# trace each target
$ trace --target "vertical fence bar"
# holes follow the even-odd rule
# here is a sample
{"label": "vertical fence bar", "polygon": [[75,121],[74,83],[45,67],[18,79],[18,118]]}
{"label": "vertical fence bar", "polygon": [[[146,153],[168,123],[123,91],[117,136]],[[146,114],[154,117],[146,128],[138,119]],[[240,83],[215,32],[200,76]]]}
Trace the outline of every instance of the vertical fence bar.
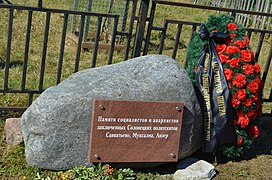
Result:
{"label": "vertical fence bar", "polygon": [[152,2],[151,10],[150,14],[150,18],[148,26],[146,38],[143,52],[143,55],[146,55],[148,50],[149,42],[150,42],[151,32],[153,24],[155,14],[156,6],[156,2]]}
{"label": "vertical fence bar", "polygon": [[141,5],[139,13],[139,20],[137,24],[137,28],[136,33],[134,47],[132,57],[136,57],[140,56],[142,45],[143,40],[144,36],[145,28],[147,17],[148,8],[149,4],[149,0],[141,0]]}
{"label": "vertical fence bar", "polygon": [[116,38],[116,34],[118,26],[118,18],[120,17],[115,17],[114,19],[114,23],[112,35],[110,50],[110,52],[108,60],[108,64],[112,64],[113,55],[115,43]]}
{"label": "vertical fence bar", "polygon": [[33,95],[35,94],[31,93],[28,93],[28,106],[30,106],[32,104],[33,100]]}
{"label": "vertical fence bar", "polygon": [[124,0],[125,2],[125,4],[123,14],[123,18],[122,22],[121,31],[124,32],[126,28],[127,20],[128,12],[129,8],[130,0]]}
{"label": "vertical fence bar", "polygon": [[78,72],[79,67],[80,55],[82,43],[83,38],[84,28],[85,17],[86,17],[85,15],[81,15],[80,31],[79,32],[78,43],[75,62],[75,67],[74,72]]}
{"label": "vertical fence bar", "polygon": [[49,34],[50,20],[51,14],[52,13],[48,12],[46,14],[46,23],[44,33],[43,50],[42,54],[41,67],[40,74],[39,91],[42,92],[43,88],[44,78],[45,66],[47,50],[48,38]]}
{"label": "vertical fence bar", "polygon": [[250,39],[252,34],[252,30],[247,30],[247,35],[250,41]]}
{"label": "vertical fence bar", "polygon": [[27,28],[26,33],[25,48],[24,55],[23,70],[22,75],[21,90],[25,90],[26,78],[27,69],[28,59],[29,50],[30,38],[31,29],[32,19],[33,11],[29,11],[28,14]]}
{"label": "vertical fence bar", "polygon": [[173,48],[172,58],[175,59],[176,57],[178,46],[181,33],[182,28],[182,24],[180,23],[179,22],[177,29],[178,29],[175,39],[174,50]]}
{"label": "vertical fence bar", "polygon": [[124,60],[127,60],[129,55],[130,48],[130,44],[131,42],[133,29],[135,14],[137,6],[137,0],[133,0],[133,5],[132,12],[130,17],[130,21],[128,33],[127,41],[126,45],[125,50]]}
{"label": "vertical fence bar", "polygon": [[259,40],[258,44],[255,54],[256,63],[257,62],[259,57],[263,42],[265,34],[265,32],[261,32],[260,36],[260,40]]}
{"label": "vertical fence bar", "polygon": [[9,9],[9,17],[8,32],[7,47],[6,51],[6,55],[5,72],[4,87],[4,91],[8,90],[9,73],[10,59],[11,49],[12,33],[13,23],[13,19],[14,9]]}
{"label": "vertical fence bar", "polygon": [[42,8],[42,0],[38,0],[38,7],[41,8]]}
{"label": "vertical fence bar", "polygon": [[97,53],[99,45],[100,37],[101,27],[102,21],[102,17],[100,16],[98,16],[97,29],[95,38],[95,42],[93,52],[92,62],[91,66],[92,68],[96,66]]}
{"label": "vertical fence bar", "polygon": [[65,43],[67,28],[68,14],[66,13],[65,12],[64,17],[63,24],[62,35],[60,47],[60,52],[58,64],[57,77],[56,84],[59,84],[61,79],[62,68],[63,60],[64,55]]}
{"label": "vertical fence bar", "polygon": [[168,25],[168,22],[166,21],[165,20],[162,33],[160,41],[159,49],[158,54],[162,54],[163,49],[164,45],[165,38]]}

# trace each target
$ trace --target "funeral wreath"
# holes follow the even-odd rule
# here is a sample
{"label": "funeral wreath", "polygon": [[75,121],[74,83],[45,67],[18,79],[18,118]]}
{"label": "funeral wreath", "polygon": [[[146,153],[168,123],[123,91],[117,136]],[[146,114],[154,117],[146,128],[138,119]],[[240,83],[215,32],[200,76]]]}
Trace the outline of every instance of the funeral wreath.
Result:
{"label": "funeral wreath", "polygon": [[[254,53],[249,46],[250,41],[244,28],[235,22],[233,16],[223,15],[218,16],[210,16],[206,24],[202,26],[200,32],[194,35],[189,46],[188,55],[188,66],[187,70],[190,77],[197,88],[202,99],[203,104],[205,130],[207,147],[212,152],[220,150],[226,157],[236,158],[245,153],[251,146],[254,140],[259,136],[258,117],[261,113],[261,99],[263,84],[260,78],[260,67],[255,58]],[[228,139],[228,137],[234,136]]]}

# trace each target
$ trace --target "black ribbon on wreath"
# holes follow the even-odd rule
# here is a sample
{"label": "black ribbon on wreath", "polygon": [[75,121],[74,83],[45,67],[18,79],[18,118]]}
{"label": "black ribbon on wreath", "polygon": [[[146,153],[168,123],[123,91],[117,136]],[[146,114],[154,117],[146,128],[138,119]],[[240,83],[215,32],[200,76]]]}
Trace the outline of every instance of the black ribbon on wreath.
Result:
{"label": "black ribbon on wreath", "polygon": [[233,112],[231,104],[231,94],[228,88],[227,82],[225,78],[223,68],[220,59],[216,50],[215,43],[225,40],[230,36],[226,33],[216,32],[209,33],[204,24],[201,24],[199,35],[202,40],[208,42],[204,46],[201,53],[197,66],[196,73],[196,84],[197,88],[200,93],[200,103],[202,107],[204,120],[204,124],[205,140],[203,148],[203,152],[216,152],[219,145],[227,144],[233,142],[235,137],[235,130],[233,124]]}

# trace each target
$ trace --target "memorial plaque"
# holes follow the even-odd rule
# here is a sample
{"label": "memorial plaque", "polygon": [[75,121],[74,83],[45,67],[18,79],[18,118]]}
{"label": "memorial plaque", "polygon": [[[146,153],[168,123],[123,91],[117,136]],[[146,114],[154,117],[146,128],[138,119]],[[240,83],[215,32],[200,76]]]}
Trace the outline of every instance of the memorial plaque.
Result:
{"label": "memorial plaque", "polygon": [[180,102],[150,101],[135,101],[113,100],[94,100],[93,109],[92,126],[91,131],[89,157],[90,162],[174,162],[178,160],[178,153],[180,138],[184,103]]}

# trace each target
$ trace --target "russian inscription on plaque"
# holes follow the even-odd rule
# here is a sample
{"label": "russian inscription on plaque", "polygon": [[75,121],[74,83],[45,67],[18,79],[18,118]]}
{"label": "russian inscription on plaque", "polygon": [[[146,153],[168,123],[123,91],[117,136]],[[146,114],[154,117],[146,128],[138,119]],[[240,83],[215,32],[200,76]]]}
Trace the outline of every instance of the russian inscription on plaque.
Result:
{"label": "russian inscription on plaque", "polygon": [[94,100],[93,109],[92,126],[91,130],[90,143],[89,158],[91,162],[174,162],[178,160],[178,151],[180,139],[184,103],[180,102],[150,101],[135,101],[113,100]]}

